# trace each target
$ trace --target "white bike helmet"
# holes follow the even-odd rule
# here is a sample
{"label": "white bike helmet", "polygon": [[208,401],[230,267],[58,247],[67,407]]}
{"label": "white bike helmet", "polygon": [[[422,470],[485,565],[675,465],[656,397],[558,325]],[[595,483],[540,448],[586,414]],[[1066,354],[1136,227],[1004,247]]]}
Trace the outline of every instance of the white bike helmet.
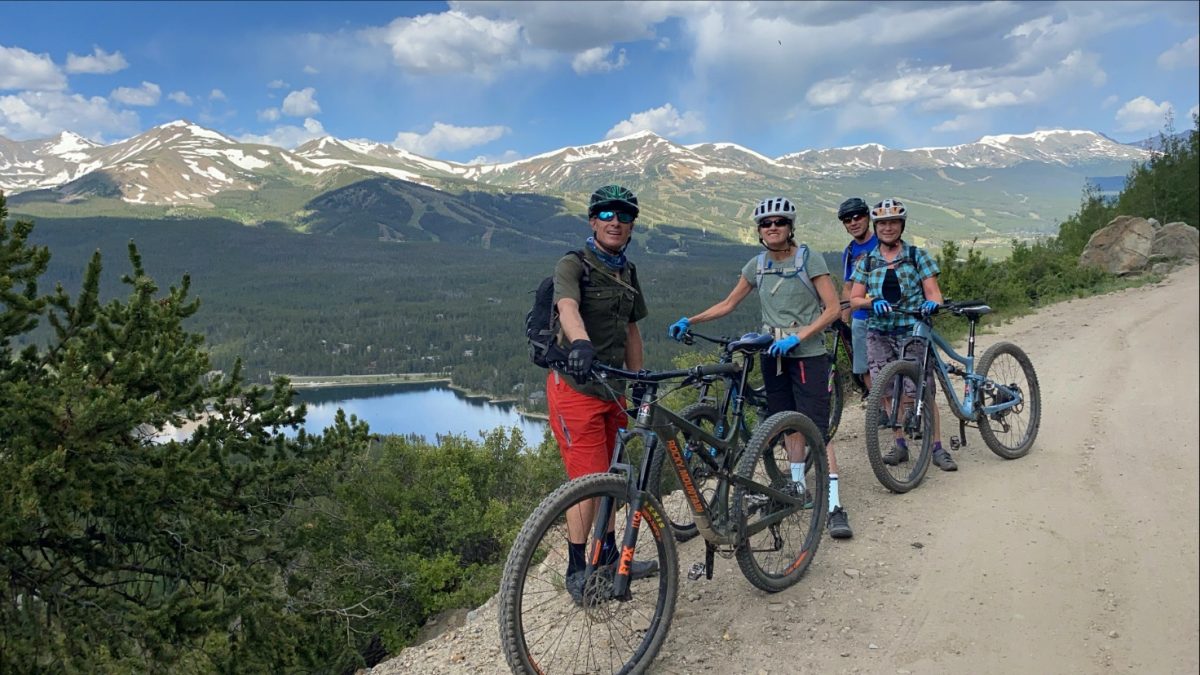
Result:
{"label": "white bike helmet", "polygon": [[796,210],[795,206],[785,197],[775,197],[762,200],[755,209],[753,213],[753,219],[756,225],[760,223],[765,218],[774,216],[786,218],[794,223],[795,222]]}
{"label": "white bike helmet", "polygon": [[881,220],[887,220],[898,219],[906,224],[907,209],[898,199],[890,198],[882,201],[875,205],[870,212],[870,221],[872,225]]}

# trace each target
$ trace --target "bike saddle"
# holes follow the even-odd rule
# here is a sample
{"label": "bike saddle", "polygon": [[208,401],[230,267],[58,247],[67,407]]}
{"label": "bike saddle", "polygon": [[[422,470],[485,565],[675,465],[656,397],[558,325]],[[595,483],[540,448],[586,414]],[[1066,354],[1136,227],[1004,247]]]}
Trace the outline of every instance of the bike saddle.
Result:
{"label": "bike saddle", "polygon": [[728,344],[727,349],[730,353],[740,352],[745,353],[751,353],[763,351],[774,342],[773,338],[769,334],[747,333],[740,338]]}
{"label": "bike saddle", "polygon": [[976,320],[981,316],[992,312],[992,308],[982,301],[968,301],[966,302],[955,303],[953,311],[957,314],[965,316],[972,320]]}

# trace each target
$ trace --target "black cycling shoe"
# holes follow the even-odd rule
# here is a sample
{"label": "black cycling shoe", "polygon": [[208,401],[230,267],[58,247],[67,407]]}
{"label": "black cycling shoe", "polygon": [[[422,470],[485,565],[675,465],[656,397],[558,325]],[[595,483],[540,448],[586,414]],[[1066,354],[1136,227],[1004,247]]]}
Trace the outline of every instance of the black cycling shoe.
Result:
{"label": "black cycling shoe", "polygon": [[950,472],[957,471],[957,465],[946,449],[938,448],[933,451],[932,456],[933,463],[938,466],[941,470]]}
{"label": "black cycling shoe", "polygon": [[567,575],[565,583],[565,587],[576,606],[583,606],[584,596],[584,589],[587,577],[585,570],[578,570]]}
{"label": "black cycling shoe", "polygon": [[882,461],[889,466],[895,466],[903,462],[907,462],[909,457],[907,447],[903,447],[896,443],[891,450],[883,456]]}
{"label": "black cycling shoe", "polygon": [[839,539],[847,539],[852,538],[853,532],[848,522],[847,512],[842,507],[838,506],[829,514],[828,527],[829,533],[832,538]]}
{"label": "black cycling shoe", "polygon": [[637,580],[656,575],[659,569],[659,565],[657,561],[653,560],[645,561],[641,561],[633,560],[630,566],[630,576],[631,580]]}

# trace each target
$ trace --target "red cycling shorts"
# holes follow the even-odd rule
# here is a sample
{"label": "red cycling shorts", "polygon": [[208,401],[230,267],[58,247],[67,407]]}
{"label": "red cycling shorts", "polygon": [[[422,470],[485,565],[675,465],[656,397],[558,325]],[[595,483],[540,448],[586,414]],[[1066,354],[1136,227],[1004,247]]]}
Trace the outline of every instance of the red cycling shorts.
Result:
{"label": "red cycling shorts", "polygon": [[618,430],[624,428],[627,420],[624,397],[617,401],[607,401],[577,392],[566,383],[562,375],[550,369],[546,382],[547,399],[551,428],[558,443],[568,478],[572,479],[589,474],[607,472],[610,467]]}

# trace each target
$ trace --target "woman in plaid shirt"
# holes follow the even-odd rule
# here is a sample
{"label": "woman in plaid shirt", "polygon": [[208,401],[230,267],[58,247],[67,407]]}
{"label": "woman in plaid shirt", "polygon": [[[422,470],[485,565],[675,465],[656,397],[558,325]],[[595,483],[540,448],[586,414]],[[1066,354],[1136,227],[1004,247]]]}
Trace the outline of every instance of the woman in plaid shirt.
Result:
{"label": "woman in plaid shirt", "polygon": [[[852,274],[850,301],[852,308],[869,308],[867,348],[870,375],[874,379],[887,364],[899,358],[915,360],[920,354],[900,354],[901,342],[909,335],[916,320],[913,316],[892,311],[893,307],[931,315],[944,301],[937,279],[939,269],[935,260],[923,249],[905,243],[902,238],[907,216],[906,207],[897,199],[885,199],[869,211],[878,242],[877,248],[861,259]],[[940,415],[937,406],[933,406],[933,462],[943,471],[957,471],[957,466],[950,454],[942,447],[940,435]],[[882,458],[886,464],[895,465],[908,460],[908,449],[901,433],[897,431],[896,445]],[[932,369],[926,368],[927,387],[936,392]]]}

